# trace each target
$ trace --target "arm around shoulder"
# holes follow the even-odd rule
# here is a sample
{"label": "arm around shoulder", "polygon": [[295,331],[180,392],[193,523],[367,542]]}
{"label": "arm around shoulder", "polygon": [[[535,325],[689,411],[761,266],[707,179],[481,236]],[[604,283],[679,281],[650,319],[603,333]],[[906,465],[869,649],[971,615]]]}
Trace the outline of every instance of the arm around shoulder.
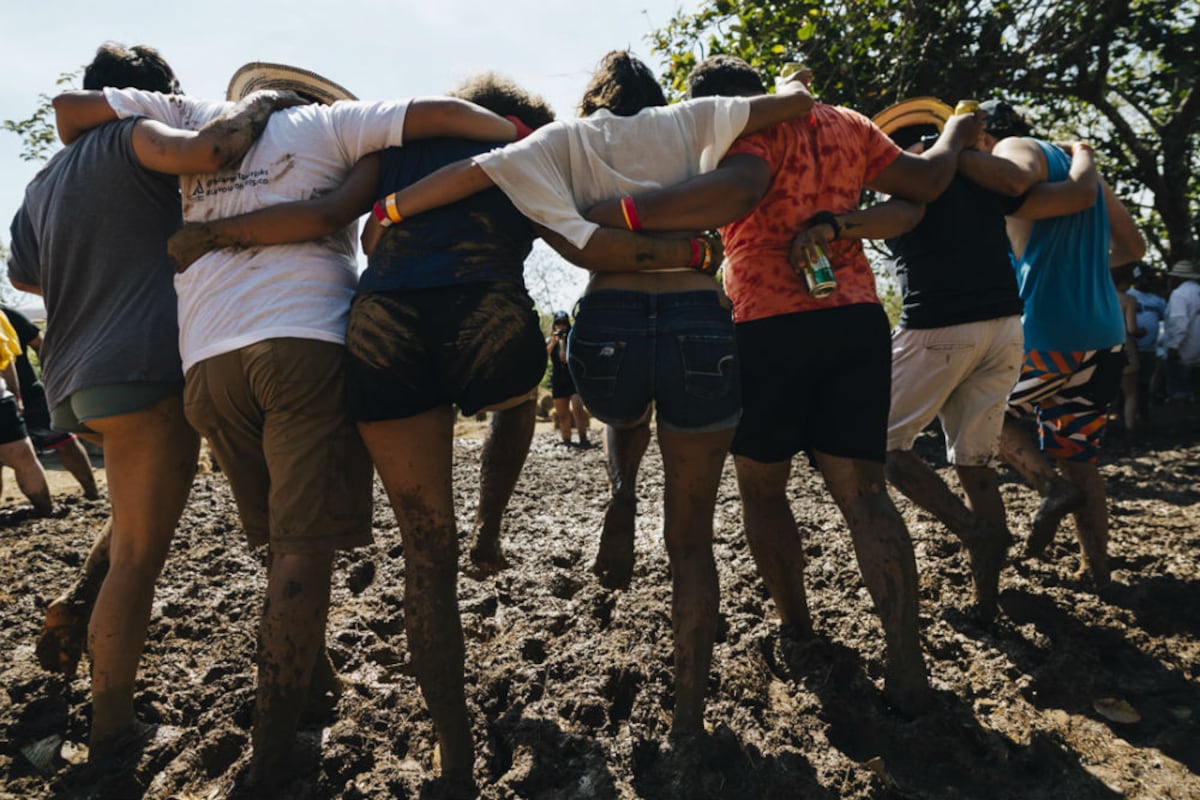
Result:
{"label": "arm around shoulder", "polygon": [[85,132],[104,123],[118,119],[118,114],[109,104],[101,91],[83,90],[62,93],[51,100],[55,112],[57,129],[60,140],[65,144],[71,144]]}

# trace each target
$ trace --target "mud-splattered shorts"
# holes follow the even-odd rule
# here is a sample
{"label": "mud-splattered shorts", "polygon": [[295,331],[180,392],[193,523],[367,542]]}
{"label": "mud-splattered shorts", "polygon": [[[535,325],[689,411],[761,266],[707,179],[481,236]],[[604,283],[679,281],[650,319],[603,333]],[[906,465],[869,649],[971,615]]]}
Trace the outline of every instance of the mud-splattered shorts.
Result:
{"label": "mud-splattered shorts", "polygon": [[187,371],[183,403],[187,420],[208,442],[228,478],[246,534],[252,546],[269,542],[275,553],[307,553],[343,549],[371,543],[373,469],[365,447],[345,410],[343,384],[345,353],[342,345],[307,339],[277,337],[200,361]]}
{"label": "mud-splattered shorts", "polygon": [[532,301],[519,283],[494,282],[360,294],[353,300],[347,334],[347,403],[351,417],[359,422],[409,418],[441,406],[455,404],[467,415],[529,392],[544,376],[547,351]]}
{"label": "mud-splattered shorts", "polygon": [[1125,364],[1122,344],[1106,350],[1071,352],[1031,350],[1026,353],[1019,380],[1009,399],[1009,414],[1018,417],[1033,417],[1038,425],[1041,448],[1046,455],[1065,460],[1095,463],[1107,418],[1107,407],[1117,393]]}

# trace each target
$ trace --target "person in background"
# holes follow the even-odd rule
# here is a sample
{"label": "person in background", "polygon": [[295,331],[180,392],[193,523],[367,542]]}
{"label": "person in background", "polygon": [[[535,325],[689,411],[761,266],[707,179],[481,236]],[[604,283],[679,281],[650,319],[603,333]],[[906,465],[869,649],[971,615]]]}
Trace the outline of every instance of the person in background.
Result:
{"label": "person in background", "polygon": [[32,443],[38,452],[54,451],[63,466],[79,483],[86,499],[99,499],[99,493],[88,455],[79,439],[72,433],[52,430],[50,413],[44,388],[28,358],[28,349],[40,354],[42,339],[41,330],[27,317],[16,309],[5,305],[0,307],[19,336],[22,351],[15,364],[25,423]]}
{"label": "person in background", "polygon": [[1191,260],[1182,260],[1175,263],[1167,274],[1173,286],[1167,302],[1164,339],[1167,350],[1167,387],[1169,400],[1176,402],[1195,402],[1200,395],[1200,271]]}
{"label": "person in background", "polygon": [[1157,292],[1157,274],[1151,267],[1140,261],[1132,265],[1133,285],[1127,293],[1136,300],[1136,327],[1143,332],[1135,341],[1138,367],[1136,422],[1139,428],[1144,428],[1151,421],[1153,388],[1160,366],[1157,350],[1166,312],[1166,300]]}
{"label": "person in background", "polygon": [[[11,467],[14,471],[19,488],[32,504],[37,515],[47,516],[54,510],[44,469],[38,459],[21,414],[21,400],[15,363],[22,351],[19,337],[6,316],[0,315],[0,466]],[[0,476],[0,490],[2,490],[2,476]]]}
{"label": "person in background", "polygon": [[554,314],[551,335],[545,340],[551,368],[551,391],[554,410],[562,444],[570,447],[572,423],[579,432],[579,447],[589,449],[592,445],[588,436],[588,414],[570,373],[568,365],[567,344],[572,325],[567,311],[559,311]]}

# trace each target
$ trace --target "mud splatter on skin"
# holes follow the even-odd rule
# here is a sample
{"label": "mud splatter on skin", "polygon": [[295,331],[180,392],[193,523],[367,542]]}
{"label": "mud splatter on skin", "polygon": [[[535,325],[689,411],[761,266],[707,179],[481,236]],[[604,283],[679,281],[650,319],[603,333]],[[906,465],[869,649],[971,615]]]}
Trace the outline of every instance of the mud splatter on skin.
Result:
{"label": "mud splatter on skin", "polygon": [[[1056,799],[1200,797],[1200,644],[1200,594],[1192,554],[1200,550],[1200,498],[1195,485],[1197,415],[1151,436],[1146,453],[1103,463],[1112,503],[1113,584],[1100,595],[1074,580],[1079,547],[1065,532],[1048,549],[1049,560],[1017,560],[1002,573],[998,620],[985,629],[974,621],[968,589],[971,577],[959,544],[930,516],[896,498],[915,546],[920,582],[921,637],[937,692],[933,712],[906,722],[886,708],[881,695],[885,671],[881,633],[842,521],[816,472],[798,460],[787,493],[802,531],[815,636],[803,642],[781,636],[746,545],[733,469],[727,466],[717,498],[714,539],[722,615],[709,680],[705,721],[712,730],[690,762],[668,737],[672,678],[669,568],[659,536],[663,482],[657,445],[652,441],[638,482],[637,561],[628,591],[605,591],[589,572],[609,491],[601,450],[566,451],[543,421],[506,516],[502,539],[511,567],[491,578],[456,583],[466,650],[466,701],[478,756],[475,776],[484,800],[538,797],[630,798],[682,796],[700,798],[804,797],[867,800],[898,796],[937,800],[1001,797]],[[146,798],[201,797],[235,776],[247,763],[256,671],[253,653],[266,576],[258,552],[246,547],[224,475],[200,476],[160,582],[135,698],[141,718],[182,727],[186,737],[179,758],[144,761],[136,773]],[[313,769],[283,796],[322,800],[432,796],[433,727],[413,675],[403,592],[408,559],[382,488],[376,485],[375,546],[337,556],[327,643],[344,686],[335,722],[303,729],[322,749],[309,755]],[[88,741],[88,681],[53,682],[36,664],[28,646],[40,626],[41,603],[69,585],[109,506],[65,493],[60,516],[34,522],[13,506],[0,506],[0,723],[0,786],[23,800],[67,797],[70,769],[43,779],[28,766],[19,749],[52,734]],[[454,492],[459,520],[469,520],[478,493],[480,440],[462,437],[455,442]],[[1000,471],[1000,487],[1020,538],[1039,500],[1011,471]],[[1111,723],[1092,711],[1093,700],[1118,694],[1144,717],[1134,727]],[[916,451],[953,485],[940,437],[926,434]],[[346,588],[346,572],[367,559],[376,562],[377,579],[358,596]],[[864,763],[878,755],[899,788],[890,791]]]}

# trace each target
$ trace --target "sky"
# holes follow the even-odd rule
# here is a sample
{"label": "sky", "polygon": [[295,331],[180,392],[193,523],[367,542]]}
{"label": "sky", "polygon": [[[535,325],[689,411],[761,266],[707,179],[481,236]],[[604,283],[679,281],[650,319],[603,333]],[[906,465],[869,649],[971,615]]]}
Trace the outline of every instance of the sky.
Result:
{"label": "sky", "polygon": [[[311,0],[203,0],[189,3],[124,0],[103,4],[70,0],[53,2],[5,2],[0,49],[0,119],[25,119],[36,109],[39,94],[56,94],[58,76],[89,63],[98,45],[106,40],[155,46],[171,64],[186,94],[208,98],[223,98],[230,75],[244,62],[261,61],[294,64],[323,74],[364,99],[440,94],[474,72],[491,68],[546,98],[559,116],[571,116],[596,63],[608,50],[629,48],[661,75],[661,62],[652,52],[646,35],[666,25],[676,13],[697,11],[701,0],[607,0],[601,4],[571,0],[424,0],[363,0],[334,9],[334,3]],[[21,142],[16,135],[0,130],[0,242],[9,243],[9,224],[38,165],[20,160]],[[571,287],[582,287],[585,272],[572,273]],[[555,304],[566,305],[571,288]]]}

